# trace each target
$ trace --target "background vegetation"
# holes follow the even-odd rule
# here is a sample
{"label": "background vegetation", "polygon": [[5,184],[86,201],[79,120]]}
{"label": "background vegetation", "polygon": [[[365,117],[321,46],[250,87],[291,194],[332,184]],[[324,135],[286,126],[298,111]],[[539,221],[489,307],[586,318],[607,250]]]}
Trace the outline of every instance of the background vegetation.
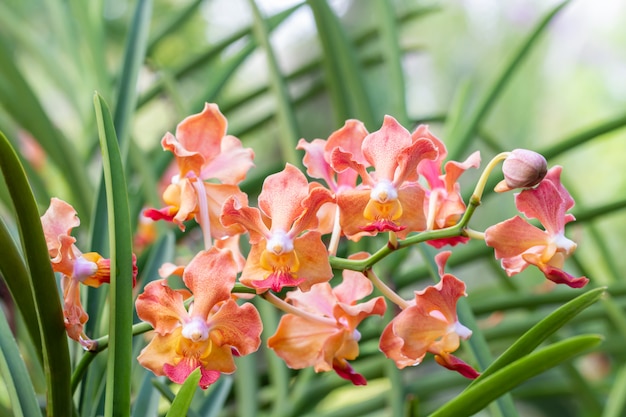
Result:
{"label": "background vegetation", "polygon": [[[37,205],[28,213],[27,185],[19,183],[18,168],[8,160],[10,148],[0,149],[4,181],[0,181],[0,272],[10,291],[2,295],[6,319],[1,322],[0,415],[30,415],[33,395],[50,414],[52,394],[60,408],[71,388],[75,416],[124,415],[106,399],[113,381],[107,374],[107,350],[98,355],[83,352],[74,341],[63,347],[64,339],[42,332],[43,351],[29,328],[36,307],[39,321],[56,301],[41,277],[50,276],[38,254],[36,231],[28,233],[28,222],[42,214],[54,195],[75,205],[82,222],[77,234],[81,247],[108,254],[108,235],[118,233],[108,226],[100,137],[117,137],[128,189],[129,230],[134,231],[143,206],[161,207],[158,183],[171,157],[160,149],[160,138],[184,117],[201,110],[204,102],[217,102],[229,121],[229,131],[255,150],[255,166],[241,187],[253,198],[266,175],[279,171],[287,161],[300,166],[302,154],[294,148],[299,138],[326,138],[349,118],[360,118],[372,132],[380,127],[384,114],[391,114],[409,128],[424,122],[449,146],[450,159],[461,160],[479,148],[484,162],[500,151],[523,147],[543,153],[551,165],[564,165],[564,182],[578,203],[573,210],[578,220],[567,231],[580,244],[567,269],[592,279],[585,291],[547,287],[540,273],[529,270],[509,279],[480,241],[453,250],[452,272],[468,283],[468,315],[476,320],[473,342],[464,344],[462,356],[482,369],[543,318],[574,297],[603,285],[609,288],[599,302],[595,292],[534,340],[553,346],[585,333],[604,335],[602,344],[521,384],[479,414],[498,416],[621,416],[626,399],[626,326],[625,297],[626,173],[624,166],[626,111],[625,5],[618,1],[573,0],[563,3],[523,0],[504,2],[481,0],[428,2],[403,0],[327,1],[138,0],[82,1],[3,0],[0,4],[0,128],[20,157]],[[315,375],[312,370],[290,371],[266,349],[238,362],[238,371],[205,391],[196,391],[188,416],[303,416],[426,416],[467,388],[468,381],[429,362],[400,372],[377,351],[377,339],[384,320],[364,322],[361,356],[353,365],[369,379],[368,387],[352,387],[333,374]],[[183,237],[172,225],[158,224],[158,239],[139,254],[139,291],[164,261],[185,260],[200,247],[192,231]],[[129,400],[134,416],[165,414],[177,388],[133,363],[128,373],[132,391]],[[412,248],[385,259],[379,272],[407,294],[431,283],[428,248]],[[514,214],[512,196],[487,194],[470,225],[479,230]],[[107,335],[110,310],[105,290],[84,291],[90,319],[87,333],[95,337]],[[278,317],[273,308],[258,302],[269,336]],[[470,191],[479,173],[471,172],[462,182]],[[145,344],[144,335],[133,338],[134,354]],[[374,250],[383,242],[372,239],[359,249]],[[32,140],[43,149],[43,156],[33,152]],[[48,363],[45,358],[64,358],[70,362]],[[543,363],[541,355],[525,366]]]}

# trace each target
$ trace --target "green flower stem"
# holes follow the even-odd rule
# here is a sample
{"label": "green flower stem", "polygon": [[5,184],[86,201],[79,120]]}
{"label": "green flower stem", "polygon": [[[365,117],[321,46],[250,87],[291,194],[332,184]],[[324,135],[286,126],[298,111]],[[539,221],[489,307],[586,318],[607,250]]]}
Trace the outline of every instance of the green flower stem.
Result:
{"label": "green flower stem", "polygon": [[497,164],[506,159],[510,154],[510,152],[502,152],[493,157],[483,171],[477,183],[473,193],[473,197],[481,199],[487,182],[491,173]]}
{"label": "green flower stem", "polygon": [[365,274],[368,278],[373,284],[384,296],[402,309],[406,309],[409,305],[409,303],[401,297],[390,288],[383,282],[380,279],[371,269],[365,270]]}
{"label": "green flower stem", "polygon": [[327,325],[335,326],[337,322],[333,319],[326,317],[309,313],[296,307],[296,306],[289,304],[272,293],[270,292],[266,292],[262,294],[261,293],[261,297],[277,308],[289,314],[295,315],[311,321],[318,322]]}

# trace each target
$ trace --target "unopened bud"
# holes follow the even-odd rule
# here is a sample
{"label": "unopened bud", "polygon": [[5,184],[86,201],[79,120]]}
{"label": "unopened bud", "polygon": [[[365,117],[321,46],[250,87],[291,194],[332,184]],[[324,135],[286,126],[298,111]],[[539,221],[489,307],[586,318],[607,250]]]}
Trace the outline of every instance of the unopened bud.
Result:
{"label": "unopened bud", "polygon": [[547,172],[547,161],[543,156],[536,152],[524,149],[514,149],[503,163],[502,169],[505,179],[496,185],[495,192],[504,192],[519,188],[529,188],[538,184],[545,176]]}

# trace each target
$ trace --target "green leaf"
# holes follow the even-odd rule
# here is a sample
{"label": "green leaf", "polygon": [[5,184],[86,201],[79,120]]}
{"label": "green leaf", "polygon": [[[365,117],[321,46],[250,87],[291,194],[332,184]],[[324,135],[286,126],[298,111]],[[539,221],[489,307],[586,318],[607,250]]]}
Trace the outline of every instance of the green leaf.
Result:
{"label": "green leaf", "polygon": [[50,158],[59,169],[73,193],[73,203],[83,219],[87,219],[89,214],[91,187],[79,157],[75,157],[76,151],[56,127],[49,117],[29,84],[16,64],[16,60],[12,52],[4,40],[0,38],[0,61],[2,65],[0,69],[0,101],[4,110],[23,128],[32,134],[34,138],[42,147]]}
{"label": "green leaf", "polygon": [[406,94],[407,88],[404,76],[402,53],[400,46],[397,20],[394,12],[393,3],[389,0],[374,1],[375,10],[379,16],[380,33],[382,48],[382,53],[385,59],[385,63],[389,74],[387,91],[390,96],[390,110],[385,112],[392,115],[404,126],[409,126],[410,123],[407,110]]}
{"label": "green leaf", "polygon": [[9,232],[4,220],[0,217],[0,247],[2,247],[2,256],[0,256],[0,274],[4,279],[14,301],[24,319],[27,328],[36,350],[39,361],[43,363],[43,354],[41,341],[40,328],[35,303],[33,297],[33,289],[31,280],[23,258]]}
{"label": "green leaf", "polygon": [[313,12],[317,27],[317,32],[324,50],[323,56],[328,86],[333,104],[337,124],[343,124],[348,118],[356,118],[362,121],[369,130],[379,127],[365,84],[363,71],[357,60],[356,52],[339,20],[325,0],[308,0],[307,3]]}
{"label": "green leaf", "polygon": [[159,392],[153,388],[151,381],[155,377],[151,372],[146,370],[134,402],[132,417],[158,416]]}
{"label": "green leaf", "polygon": [[105,416],[127,416],[130,412],[130,402],[132,355],[132,328],[133,306],[132,294],[133,272],[132,235],[126,183],[123,164],[114,127],[108,107],[101,97],[96,92],[94,102],[102,155],[107,198],[109,231],[110,239],[111,275],[109,303],[109,344],[105,406]]}
{"label": "green leaf", "polygon": [[268,26],[254,0],[249,1],[254,17],[253,31],[257,40],[265,52],[269,68],[270,82],[273,92],[278,104],[276,114],[278,120],[279,128],[280,149],[284,161],[297,166],[302,166],[301,159],[296,152],[295,147],[296,142],[300,137],[298,125],[296,118],[292,101],[288,90],[286,81],[279,68],[277,59],[269,39],[269,31]]}
{"label": "green leaf", "polygon": [[455,398],[429,416],[432,417],[459,417],[470,416],[483,409],[491,402],[514,388],[523,382],[550,369],[567,360],[596,346],[601,342],[602,337],[598,335],[580,335],[553,344],[520,359],[508,365],[469,387]]}
{"label": "green leaf", "polygon": [[626,365],[622,364],[616,375],[616,376],[611,388],[602,417],[619,417],[624,416],[626,409]]}
{"label": "green leaf", "polygon": [[27,417],[41,416],[41,411],[25,363],[21,356],[17,345],[5,316],[0,314],[0,373],[5,388],[8,392],[12,407],[14,417],[22,416]]}
{"label": "green leaf", "polygon": [[183,384],[180,390],[172,403],[170,410],[167,412],[166,417],[185,417],[186,415],[201,378],[201,371],[199,367],[189,374],[189,375]]}
{"label": "green leaf", "polygon": [[[232,376],[222,375],[216,383],[211,388],[210,394],[206,396],[203,401],[203,405],[199,411],[199,414],[205,417],[217,417],[220,413],[232,388],[234,379]],[[249,358],[254,359],[249,354]]]}
{"label": "green leaf", "polygon": [[491,364],[472,384],[477,384],[481,380],[507,365],[515,361],[531,352],[551,335],[553,334],[571,319],[598,300],[607,288],[596,288],[581,295],[562,306],[553,312],[534,326],[523,335]]}
{"label": "green leaf", "polygon": [[30,285],[33,290],[35,306],[41,329],[41,342],[43,347],[44,369],[46,377],[48,406],[47,410],[48,416],[71,416],[72,404],[70,390],[70,366],[68,345],[61,305],[58,301],[56,279],[52,269],[38,210],[27,179],[17,156],[6,137],[0,131],[0,167],[16,210],[21,242],[29,270]]}

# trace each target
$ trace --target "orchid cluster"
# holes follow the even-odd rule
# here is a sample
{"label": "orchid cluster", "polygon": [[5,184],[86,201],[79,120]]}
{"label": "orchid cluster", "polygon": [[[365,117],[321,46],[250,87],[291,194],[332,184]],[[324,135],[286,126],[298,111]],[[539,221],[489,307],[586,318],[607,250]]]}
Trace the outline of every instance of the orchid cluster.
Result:
{"label": "orchid cluster", "polygon": [[[435,258],[440,281],[414,293],[413,299],[405,300],[377,276],[373,267],[383,256],[413,244],[426,243],[438,249],[467,243],[471,239],[482,240],[493,249],[509,277],[533,264],[551,281],[579,289],[589,281],[584,277],[574,277],[563,270],[564,262],[577,245],[564,234],[565,225],[575,219],[569,212],[575,202],[560,182],[561,166],[548,169],[546,161],[540,154],[520,149],[496,155],[483,172],[467,206],[462,197],[458,178],[468,169],[480,167],[480,155],[476,151],[463,162],[447,161],[446,145],[423,124],[411,132],[387,115],[380,129],[370,133],[359,120],[349,120],[326,139],[300,140],[296,149],[304,151],[303,163],[307,174],[292,164],[266,178],[254,205],[239,186],[253,165],[254,151],[244,148],[240,140],[227,134],[227,120],[215,104],[207,104],[202,112],[188,117],[178,124],[175,135],[167,132],[161,142],[163,149],[174,154],[175,164],[162,194],[165,207],[145,209],[145,217],[175,223],[183,232],[190,222],[196,222],[202,231],[205,247],[184,266],[163,265],[160,279],[148,283],[135,302],[138,317],[152,326],[151,340],[138,357],[139,363],[154,373],[181,384],[194,369],[201,368],[200,387],[205,388],[236,369],[233,357],[253,353],[261,346],[262,319],[249,298],[258,296],[284,312],[276,331],[265,343],[292,369],[312,368],[317,372],[333,371],[356,385],[365,385],[367,380],[348,363],[359,355],[359,323],[371,316],[383,316],[393,302],[397,312],[380,334],[379,350],[399,368],[417,365],[431,352],[437,363],[468,378],[476,378],[480,372],[453,354],[473,332],[459,321],[456,302],[467,294],[465,282],[444,270],[451,251],[441,251]],[[67,334],[90,350],[93,342],[82,332],[87,316],[81,306],[79,284],[97,286],[109,280],[106,260],[97,254],[81,254],[69,232],[80,223],[73,208],[56,198],[42,219],[53,269],[61,274]],[[479,232],[468,227],[468,222],[481,199],[485,184],[493,168],[503,161],[504,178],[495,191],[520,190],[514,199],[520,214]],[[340,241],[356,241],[383,233],[389,236],[387,244],[374,254],[359,252],[344,259],[337,256]],[[184,288],[169,285],[172,274],[181,277]],[[331,282],[336,270],[343,270],[341,283]],[[241,237],[247,234],[248,245],[240,245]]]}

